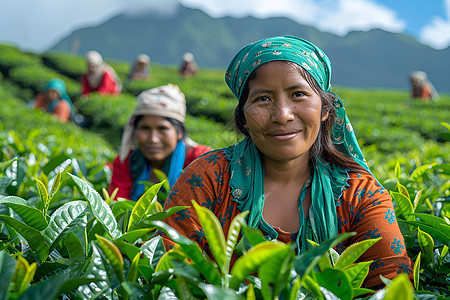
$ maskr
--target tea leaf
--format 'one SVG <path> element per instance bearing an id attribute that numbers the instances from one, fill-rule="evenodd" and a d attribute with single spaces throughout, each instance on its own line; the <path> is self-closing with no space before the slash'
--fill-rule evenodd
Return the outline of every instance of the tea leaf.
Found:
<path id="1" fill-rule="evenodd" d="M 408 277 L 405 273 L 401 273 L 401 274 L 394 278 L 390 287 L 388 288 L 386 293 L 384 297 L 384 300 L 396 300 L 401 299 L 410 300 L 414 299 L 413 288 L 411 283 Z"/>
<path id="2" fill-rule="evenodd" d="M 118 248 L 112 242 L 101 236 L 97 235 L 96 236 L 96 237 L 99 243 L 101 249 L 105 255 L 112 267 L 119 281 L 119 282 L 123 282 L 125 280 L 124 278 L 123 269 L 124 263 L 122 255 Z"/>
<path id="3" fill-rule="evenodd" d="M 152 211 L 156 202 L 157 202 L 156 197 L 157 194 L 164 182 L 156 184 L 149 188 L 140 198 L 136 203 L 132 211 L 128 225 L 127 231 L 131 230 L 142 220 L 146 217 L 148 213 Z"/>
<path id="4" fill-rule="evenodd" d="M 6 251 L 0 251 L 0 299 L 8 299 L 9 290 L 11 281 L 17 264 L 16 260 L 9 255 Z"/>
<path id="5" fill-rule="evenodd" d="M 97 220 L 102 224 L 105 229 L 111 236 L 114 239 L 118 238 L 121 234 L 118 225 L 110 208 L 97 192 L 85 181 L 74 175 L 69 174 L 72 178 L 88 202 L 92 212 Z"/>
<path id="6" fill-rule="evenodd" d="M 49 198 L 52 199 L 58 190 L 60 186 L 62 178 L 61 172 L 58 172 L 55 178 L 54 179 L 52 188 L 50 193 Z"/>
<path id="7" fill-rule="evenodd" d="M 424 254 L 424 256 L 426 263 L 431 261 L 433 259 L 434 243 L 433 238 L 427 233 L 418 228 L 418 234 L 417 238 L 419 243 L 420 248 Z"/>
<path id="8" fill-rule="evenodd" d="M 50 251 L 54 248 L 59 241 L 78 224 L 89 211 L 87 203 L 84 201 L 71 201 L 58 208 L 51 216 L 50 220 L 49 225 L 45 231 L 44 235 L 47 239 L 50 245 Z"/>
<path id="9" fill-rule="evenodd" d="M 414 286 L 416 290 L 418 290 L 419 284 L 420 269 L 421 261 L 421 253 L 420 251 L 414 263 L 414 268 L 413 272 L 414 276 Z"/>
<path id="10" fill-rule="evenodd" d="M 14 210 L 14 212 L 18 214 L 25 224 L 40 231 L 45 229 L 48 225 L 47 221 L 45 217 L 42 212 L 34 207 L 27 201 L 19 197 L 13 196 L 9 196 L 0 198 L 0 204 L 4 204 Z"/>
<path id="11" fill-rule="evenodd" d="M 343 269 L 351 264 L 353 264 L 361 255 L 373 245 L 381 239 L 381 236 L 380 238 L 374 239 L 369 239 L 358 242 L 351 245 L 347 248 L 344 251 L 340 256 L 335 266 L 336 269 Z"/>
<path id="12" fill-rule="evenodd" d="M 44 206 L 44 214 L 47 214 L 47 211 L 49 203 L 49 199 L 47 190 L 45 186 L 40 180 L 36 178 L 37 188 L 38 186 L 39 194 L 40 198 Z"/>
<path id="13" fill-rule="evenodd" d="M 321 272 L 317 272 L 316 275 L 317 282 L 320 286 L 325 288 L 329 291 L 333 293 L 338 299 L 347 300 L 352 300 L 353 296 L 352 288 L 349 281 L 343 271 L 336 269 L 326 269 Z"/>
<path id="14" fill-rule="evenodd" d="M 202 228 L 204 230 L 209 246 L 214 257 L 223 275 L 224 274 L 228 274 L 229 270 L 225 269 L 226 265 L 226 243 L 222 227 L 219 221 L 212 211 L 204 207 L 199 205 L 196 201 L 192 200 L 193 206 L 196 212 Z"/>
<path id="15" fill-rule="evenodd" d="M 36 271 L 37 265 L 36 261 L 30 264 L 29 265 L 28 261 L 21 256 L 18 256 L 15 272 L 13 278 L 14 288 L 19 296 L 20 295 L 23 294 L 28 287 L 31 282 Z"/>
<path id="16" fill-rule="evenodd" d="M 27 225 L 26 224 L 8 216 L 0 215 L 0 219 L 9 225 L 15 230 L 27 241 L 29 245 L 36 253 L 40 259 L 41 263 L 48 257 L 49 251 L 49 247 L 40 231 L 34 228 Z"/>

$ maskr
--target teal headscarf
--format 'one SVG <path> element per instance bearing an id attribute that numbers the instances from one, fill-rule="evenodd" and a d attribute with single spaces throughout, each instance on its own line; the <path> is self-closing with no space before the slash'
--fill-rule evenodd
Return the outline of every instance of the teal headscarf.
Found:
<path id="1" fill-rule="evenodd" d="M 69 104 L 71 108 L 71 110 L 73 110 L 72 108 L 73 104 L 70 98 L 66 92 L 66 86 L 63 80 L 56 78 L 52 78 L 54 79 L 49 80 L 46 85 L 44 89 L 45 92 L 51 89 L 57 91 L 60 96 L 60 98 L 66 100 Z"/>
<path id="2" fill-rule="evenodd" d="M 243 89 L 249 77 L 253 71 L 263 64 L 272 61 L 289 61 L 297 64 L 307 71 L 315 80 L 321 89 L 326 92 L 331 92 L 331 65 L 330 61 L 323 51 L 309 41 L 293 36 L 278 36 L 257 41 L 244 47 L 235 55 L 226 71 L 225 79 L 227 84 L 239 101 L 247 101 L 241 98 Z M 332 165 L 318 157 L 312 168 L 312 179 L 310 183 L 312 203 L 309 212 L 303 213 L 303 204 L 299 202 L 300 218 L 300 224 L 296 242 L 299 252 L 307 249 L 308 245 L 306 239 L 312 239 L 319 243 L 329 238 L 336 236 L 338 232 L 338 225 L 336 211 L 336 204 L 346 186 L 348 177 L 347 170 L 339 166 Z M 278 234 L 272 227 L 263 220 L 262 215 L 264 203 L 264 170 L 259 151 L 250 138 L 246 137 L 243 141 L 225 149 L 225 154 L 230 163 L 229 167 L 231 174 L 230 184 L 233 200 L 237 202 L 240 211 L 250 211 L 247 220 L 249 226 L 263 229 L 273 239 L 277 238 Z M 370 172 L 362 154 L 340 98 L 335 94 L 334 104 L 336 112 L 335 124 L 332 129 L 332 140 L 338 150 L 349 155 L 363 168 Z"/>

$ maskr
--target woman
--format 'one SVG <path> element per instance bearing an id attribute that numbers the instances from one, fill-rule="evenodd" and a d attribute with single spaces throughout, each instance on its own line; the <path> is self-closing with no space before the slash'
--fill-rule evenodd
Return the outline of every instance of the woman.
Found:
<path id="1" fill-rule="evenodd" d="M 429 80 L 427 74 L 422 71 L 415 71 L 410 74 L 411 90 L 411 97 L 413 98 L 422 99 L 423 101 L 434 100 L 438 99 L 439 95 L 432 84 Z"/>
<path id="2" fill-rule="evenodd" d="M 130 80 L 137 79 L 147 79 L 150 75 L 150 58 L 148 55 L 144 54 L 139 54 L 132 66 L 132 67 L 128 76 L 127 79 L 132 79 Z"/>
<path id="3" fill-rule="evenodd" d="M 113 68 L 104 62 L 102 57 L 100 53 L 96 51 L 89 51 L 86 55 L 86 59 L 88 67 L 87 72 L 82 75 L 81 83 L 82 87 L 82 95 L 87 95 L 92 92 L 97 92 L 105 95 L 110 94 L 114 95 L 116 94 L 120 94 L 121 90 L 121 83 L 119 78 L 116 74 Z"/>
<path id="4" fill-rule="evenodd" d="M 138 183 L 142 181 L 160 182 L 153 171 L 155 169 L 161 170 L 167 175 L 170 186 L 174 184 L 184 168 L 200 155 L 213 149 L 198 144 L 186 136 L 186 131 L 184 125 L 186 114 L 185 96 L 176 85 L 170 84 L 142 92 L 137 97 L 138 102 L 124 129 L 120 151 L 113 163 L 113 172 L 109 190 L 110 194 L 119 187 L 116 199 L 120 197 L 137 201 L 145 191 L 145 185 Z"/>
<path id="5" fill-rule="evenodd" d="M 191 52 L 187 52 L 183 54 L 182 59 L 182 63 L 179 70 L 181 75 L 185 77 L 190 77 L 196 75 L 198 72 L 198 66 L 195 60 L 194 56 Z"/>
<path id="6" fill-rule="evenodd" d="M 172 189 L 164 208 L 191 204 L 191 199 L 208 208 L 220 219 L 226 237 L 231 219 L 240 212 L 249 210 L 247 220 L 248 226 L 261 229 L 268 238 L 296 243 L 298 254 L 306 251 L 310 246 L 306 239 L 320 243 L 343 232 L 358 232 L 355 236 L 338 245 L 335 250 L 341 252 L 352 243 L 370 238 L 383 237 L 362 256 L 361 260 L 374 260 L 364 286 L 368 288 L 375 288 L 382 284 L 379 274 L 393 279 L 400 271 L 412 275 L 412 264 L 406 253 L 404 241 L 396 221 L 390 195 L 371 174 L 365 162 L 341 101 L 337 95 L 331 93 L 331 65 L 326 55 L 312 43 L 296 37 L 282 36 L 260 40 L 244 47 L 236 55 L 226 71 L 226 82 L 239 101 L 235 113 L 235 122 L 238 130 L 246 136 L 242 141 L 232 146 L 211 152 L 197 160 L 186 169 Z M 197 241 L 208 254 L 209 247 L 204 237 L 194 210 L 190 207 L 164 220 L 182 235 Z M 174 246 L 172 242 L 162 233 L 167 248 Z"/>
<path id="7" fill-rule="evenodd" d="M 37 94 L 35 98 L 32 102 L 33 107 L 49 113 L 57 117 L 61 121 L 65 122 L 71 119 L 72 111 L 72 103 L 69 97 L 66 92 L 66 88 L 65 84 L 62 80 L 57 78 L 52 78 L 46 85 L 43 92 Z"/>

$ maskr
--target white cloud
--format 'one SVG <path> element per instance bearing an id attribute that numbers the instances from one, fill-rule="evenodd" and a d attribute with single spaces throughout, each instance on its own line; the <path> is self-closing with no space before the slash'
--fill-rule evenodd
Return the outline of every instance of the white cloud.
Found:
<path id="1" fill-rule="evenodd" d="M 424 26 L 421 31 L 420 36 L 420 40 L 424 43 L 429 45 L 437 49 L 444 49 L 450 45 L 450 0 L 445 0 L 445 8 L 447 20 L 437 16 L 436 16 L 431 19 L 431 23 Z"/>
<path id="2" fill-rule="evenodd" d="M 361 30 L 366 31 L 375 28 L 379 28 L 393 32 L 402 32 L 406 26 L 406 22 L 399 19 L 394 11 L 371 0 L 289 0 L 267 1 L 250 0 L 246 1 L 238 0 L 231 0 L 227 1 L 217 0 L 179 0 L 185 5 L 202 9 L 213 17 L 221 17 L 227 15 L 238 17 L 250 15 L 261 18 L 272 16 L 286 16 L 300 23 L 314 26 L 320 30 L 329 32 L 340 35 L 344 35 L 350 31 L 355 30 Z"/>

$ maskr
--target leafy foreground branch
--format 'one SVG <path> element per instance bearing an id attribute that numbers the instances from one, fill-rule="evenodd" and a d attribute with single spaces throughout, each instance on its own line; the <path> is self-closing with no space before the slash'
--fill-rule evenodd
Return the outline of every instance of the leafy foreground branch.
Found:
<path id="1" fill-rule="evenodd" d="M 198 244 L 179 234 L 161 220 L 187 207 L 176 207 L 164 212 L 157 199 L 158 192 L 163 183 L 153 185 L 138 201 L 110 201 L 111 197 L 105 193 L 106 202 L 88 182 L 74 175 L 57 173 L 51 180 L 35 180 L 39 196 L 26 200 L 17 196 L 0 196 L 0 218 L 1 222 L 0 249 L 0 299 L 97 299 L 288 299 L 352 299 L 356 298 L 381 299 L 445 298 L 428 290 L 420 290 L 420 272 L 430 272 L 430 262 L 421 270 L 421 254 L 429 260 L 432 254 L 439 265 L 435 273 L 448 270 L 448 224 L 438 218 L 430 220 L 423 216 L 419 216 L 420 221 L 413 221 L 410 215 L 416 213 L 403 201 L 399 201 L 403 216 L 410 227 L 410 233 L 418 230 L 420 249 L 415 266 L 414 273 L 416 292 L 406 275 L 401 274 L 392 281 L 384 278 L 387 287 L 377 292 L 360 287 L 368 273 L 371 262 L 356 262 L 361 255 L 379 239 L 370 239 L 350 246 L 339 256 L 332 248 L 355 233 L 346 233 L 326 241 L 300 256 L 296 256 L 292 245 L 274 241 L 266 241 L 260 232 L 247 227 L 245 221 L 246 212 L 239 214 L 232 222 L 228 236 L 224 236 L 219 221 L 211 211 L 192 202 L 204 230 L 215 261 L 206 256 Z M 177 245 L 166 253 L 162 238 L 155 234 L 156 230 L 163 230 Z M 58 197 L 60 188 L 66 189 L 73 186 L 73 195 L 71 199 Z M 14 160 L 0 164 L 2 172 L 13 165 Z M 441 232 L 438 239 L 443 244 L 436 245 L 432 243 L 435 232 Z M 239 250 L 241 254 L 232 266 L 232 253 Z M 0 178 L 2 182 L 10 182 L 7 175 Z M 53 184 L 50 189 L 43 182 Z M 409 194 L 405 187 L 401 194 Z"/>

